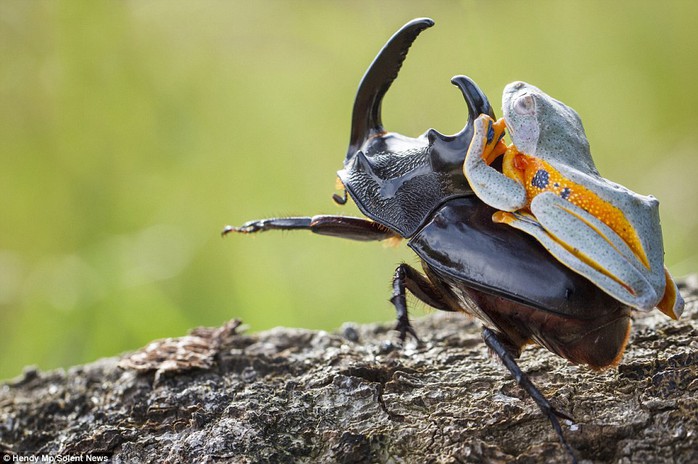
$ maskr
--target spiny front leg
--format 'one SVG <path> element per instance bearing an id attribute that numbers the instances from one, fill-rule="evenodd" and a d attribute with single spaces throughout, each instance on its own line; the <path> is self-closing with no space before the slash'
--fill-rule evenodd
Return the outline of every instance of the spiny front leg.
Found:
<path id="1" fill-rule="evenodd" d="M 571 458 L 573 463 L 578 463 L 573 450 L 564 437 L 558 417 L 572 421 L 571 417 L 555 409 L 546 398 L 531 381 L 527 375 L 523 372 L 516 362 L 502 336 L 490 329 L 484 328 L 482 333 L 485 343 L 499 358 L 512 375 L 521 388 L 533 399 L 551 423 L 556 434 L 559 440 L 564 447 Z"/>
<path id="2" fill-rule="evenodd" d="M 312 222 L 312 217 L 289 217 L 285 218 L 272 218 L 249 221 L 238 227 L 227 225 L 220 234 L 224 237 L 230 233 L 241 233 L 245 234 L 273 230 L 284 230 L 305 229 L 309 229 Z"/>
<path id="3" fill-rule="evenodd" d="M 437 309 L 445 311 L 454 311 L 444 298 L 441 293 L 428 278 L 415 269 L 404 263 L 398 266 L 393 277 L 393 294 L 390 300 L 396 308 L 397 324 L 396 329 L 399 333 L 400 340 L 404 342 L 408 333 L 412 336 L 419 342 L 419 338 L 410 323 L 408 313 L 406 301 L 406 288 L 420 300 L 429 305 Z"/>
<path id="4" fill-rule="evenodd" d="M 246 234 L 274 230 L 309 230 L 320 235 L 325 235 L 360 241 L 377 241 L 401 238 L 398 234 L 375 222 L 360 218 L 352 217 L 325 215 L 319 215 L 311 217 L 299 217 L 273 218 L 250 221 L 239 227 L 227 226 L 222 231 L 223 236 L 233 233 L 241 233 Z"/>

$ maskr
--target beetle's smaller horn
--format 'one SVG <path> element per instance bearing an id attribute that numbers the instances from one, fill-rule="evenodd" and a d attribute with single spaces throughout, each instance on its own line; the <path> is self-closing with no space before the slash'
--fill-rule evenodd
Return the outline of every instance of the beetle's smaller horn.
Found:
<path id="1" fill-rule="evenodd" d="M 369 67 L 362 79 L 357 92 L 353 110 L 351 135 L 347 158 L 351 158 L 367 139 L 383 131 L 381 116 L 381 105 L 383 97 L 397 76 L 408 51 L 411 45 L 419 34 L 425 29 L 434 25 L 434 21 L 428 18 L 419 18 L 411 21 L 405 25 L 388 40 Z"/>
<path id="2" fill-rule="evenodd" d="M 434 129 L 430 129 L 427 134 L 432 149 L 430 154 L 432 165 L 442 172 L 451 172 L 456 176 L 460 175 L 465 156 L 472 139 L 474 130 L 473 122 L 480 114 L 487 114 L 495 120 L 494 112 L 487 98 L 480 88 L 468 77 L 461 74 L 452 78 L 451 82 L 460 89 L 465 99 L 468 110 L 468 119 L 462 130 L 454 135 L 444 135 Z"/>
<path id="3" fill-rule="evenodd" d="M 452 78 L 450 81 L 460 89 L 465 99 L 468 109 L 468 121 L 466 127 L 471 127 L 475 119 L 481 114 L 487 114 L 495 120 L 494 112 L 487 98 L 480 88 L 468 77 L 463 75 L 459 75 Z M 467 142 L 470 143 L 471 134 L 469 134 Z M 464 134 L 467 130 L 463 130 L 458 135 Z"/>

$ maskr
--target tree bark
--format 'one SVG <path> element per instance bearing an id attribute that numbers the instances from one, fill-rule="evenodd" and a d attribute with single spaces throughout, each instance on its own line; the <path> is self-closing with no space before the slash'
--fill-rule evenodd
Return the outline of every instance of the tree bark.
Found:
<path id="1" fill-rule="evenodd" d="M 342 463 L 365 462 L 531 462 L 571 462 L 546 419 L 498 362 L 490 356 L 480 338 L 480 325 L 459 314 L 435 313 L 413 321 L 423 344 L 408 342 L 402 348 L 391 342 L 396 339 L 391 324 L 345 325 L 336 333 L 283 328 L 247 335 L 235 320 L 218 329 L 200 328 L 183 337 L 155 341 L 140 351 L 65 370 L 42 372 L 28 368 L 22 377 L 0 386 L 0 451 L 6 463 L 33 456 L 86 460 L 101 453 L 114 462 L 338 462 Z M 619 368 L 598 372 L 575 366 L 539 347 L 528 347 L 518 363 L 556 407 L 575 418 L 576 424 L 563 423 L 564 433 L 581 461 L 603 463 L 698 462 L 698 274 L 680 282 L 688 306 L 681 321 L 672 321 L 656 311 L 636 315 L 632 337 Z"/>

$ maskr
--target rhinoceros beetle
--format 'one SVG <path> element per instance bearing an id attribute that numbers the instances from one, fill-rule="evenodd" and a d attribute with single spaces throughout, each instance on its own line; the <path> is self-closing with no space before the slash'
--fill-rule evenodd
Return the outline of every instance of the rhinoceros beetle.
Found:
<path id="1" fill-rule="evenodd" d="M 616 364 L 620 360 L 629 336 L 631 308 L 599 290 L 596 285 L 559 262 L 530 235 L 491 220 L 495 209 L 487 205 L 474 194 L 463 174 L 463 163 L 473 135 L 473 121 L 483 113 L 495 119 L 488 99 L 475 83 L 466 76 L 455 76 L 452 81 L 462 92 L 468 109 L 468 122 L 458 134 L 448 136 L 431 129 L 415 139 L 384 130 L 381 119 L 381 101 L 397 76 L 412 43 L 421 32 L 435 23 L 424 17 L 407 23 L 383 46 L 361 81 L 354 103 L 350 141 L 343 168 L 337 172 L 345 195 L 334 195 L 335 201 L 345 203 L 348 194 L 369 219 L 327 215 L 262 219 L 248 222 L 239 227 L 226 226 L 222 234 L 301 229 L 319 234 L 364 241 L 377 241 L 404 238 L 421 260 L 424 274 L 404 263 L 398 266 L 393 277 L 392 302 L 396 309 L 399 338 L 404 341 L 408 333 L 418 339 L 409 321 L 406 300 L 406 289 L 426 304 L 440 310 L 465 312 L 482 320 L 484 342 L 501 360 L 519 384 L 535 401 L 551 423 L 560 441 L 575 462 L 574 453 L 564 437 L 558 418 L 572 419 L 554 408 L 515 363 L 524 345 L 535 342 L 569 361 L 599 369 Z"/>

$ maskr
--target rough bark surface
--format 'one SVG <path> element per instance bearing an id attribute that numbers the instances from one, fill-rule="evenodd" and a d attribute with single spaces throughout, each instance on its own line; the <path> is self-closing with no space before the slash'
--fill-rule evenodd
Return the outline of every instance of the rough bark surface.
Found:
<path id="1" fill-rule="evenodd" d="M 480 338 L 479 326 L 462 315 L 437 313 L 414 321 L 423 343 L 397 347 L 391 325 L 346 325 L 336 333 L 283 328 L 250 335 L 242 333 L 235 320 L 218 329 L 198 329 L 184 337 L 157 341 L 137 352 L 69 369 L 44 372 L 28 369 L 22 377 L 0 386 L 0 451 L 12 461 L 29 455 L 66 456 L 105 453 L 115 462 L 399 462 L 553 462 L 569 462 L 550 425 L 532 400 L 525 396 L 501 365 L 489 355 Z M 553 404 L 575 417 L 577 423 L 562 425 L 581 462 L 647 463 L 652 462 L 698 462 L 698 276 L 691 276 L 680 284 L 689 304 L 681 321 L 671 321 L 659 313 L 637 314 L 631 341 L 620 366 L 600 373 L 572 365 L 539 347 L 528 347 L 519 363 Z"/>

